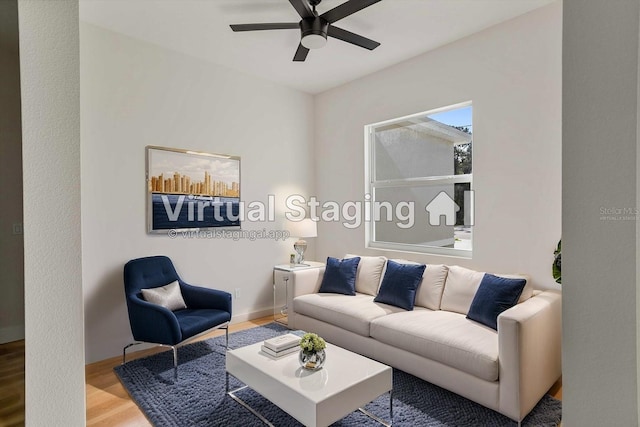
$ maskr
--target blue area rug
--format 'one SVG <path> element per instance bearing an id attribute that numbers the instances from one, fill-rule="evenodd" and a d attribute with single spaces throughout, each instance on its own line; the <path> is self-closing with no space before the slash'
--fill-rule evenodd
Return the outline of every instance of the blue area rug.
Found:
<path id="1" fill-rule="evenodd" d="M 179 347 L 179 365 L 176 379 L 170 351 L 131 361 L 123 366 L 117 366 L 114 370 L 133 399 L 154 426 L 199 426 L 203 427 L 220 426 L 264 426 L 256 417 L 225 394 L 225 338 L 223 336 Z M 469 400 L 399 370 L 393 369 L 394 426 L 456 427 L 517 426 L 514 421 Z M 296 420 L 252 390 L 246 389 L 236 394 L 278 427 L 301 426 Z M 546 395 L 523 422 L 522 426 L 557 426 L 561 418 L 561 401 Z M 230 348 L 236 348 L 258 342 L 282 334 L 288 330 L 284 327 L 274 323 L 229 335 Z M 357 410 L 332 426 L 380 426 Z M 389 419 L 388 395 L 383 395 L 364 408 L 384 419 Z M 243 385 L 231 376 L 230 388 L 236 388 Z"/>

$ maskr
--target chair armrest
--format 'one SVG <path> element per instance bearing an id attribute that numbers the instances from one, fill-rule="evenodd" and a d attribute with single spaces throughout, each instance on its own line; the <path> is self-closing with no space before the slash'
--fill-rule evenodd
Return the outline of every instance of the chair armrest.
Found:
<path id="1" fill-rule="evenodd" d="M 169 345 L 174 345 L 182 341 L 182 335 L 178 321 L 172 311 L 166 308 L 146 301 L 137 295 L 129 295 L 127 300 L 130 324 L 134 340 Z"/>
<path id="2" fill-rule="evenodd" d="M 505 311 L 498 316 L 500 403 L 501 412 L 516 420 L 522 420 L 561 375 L 561 332 L 562 327 L 561 294 L 555 291 L 545 291 Z"/>
<path id="3" fill-rule="evenodd" d="M 183 297 L 188 308 L 201 309 L 215 309 L 227 312 L 231 315 L 232 311 L 232 297 L 230 293 L 224 291 L 203 287 L 196 286 L 181 282 L 180 284 Z"/>

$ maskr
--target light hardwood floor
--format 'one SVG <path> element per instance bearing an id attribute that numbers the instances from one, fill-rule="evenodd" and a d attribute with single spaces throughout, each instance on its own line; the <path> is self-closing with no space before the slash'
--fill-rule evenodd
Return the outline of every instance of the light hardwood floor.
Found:
<path id="1" fill-rule="evenodd" d="M 24 372 L 25 353 L 24 340 L 21 340 L 0 345 L 0 426 L 5 427 L 23 426 L 25 422 L 24 417 L 25 393 L 25 381 Z"/>
<path id="2" fill-rule="evenodd" d="M 87 410 L 87 426 L 118 427 L 133 427 L 152 426 L 131 399 L 112 369 L 121 363 L 121 356 L 87 365 L 85 372 L 86 376 Z M 271 316 L 231 325 L 229 331 L 230 333 L 270 323 L 274 319 Z M 156 353 L 160 351 L 167 351 L 166 348 L 156 348 L 133 353 L 127 355 L 127 360 Z M 217 330 L 198 338 L 202 340 L 225 334 L 224 330 Z"/>
<path id="3" fill-rule="evenodd" d="M 87 365 L 85 369 L 86 379 L 87 426 L 122 427 L 135 427 L 152 426 L 129 396 L 114 373 L 113 368 L 121 363 L 121 357 L 116 357 Z M 11 427 L 24 425 L 24 341 L 0 345 L 0 427 Z M 272 322 L 272 316 L 231 325 L 230 332 L 235 332 L 266 324 Z M 153 354 L 167 349 L 156 348 L 137 352 L 132 352 L 127 359 Z M 562 383 L 560 379 L 550 390 L 550 394 L 558 399 L 562 399 Z M 206 339 L 224 334 L 224 331 L 214 331 L 199 338 Z"/>

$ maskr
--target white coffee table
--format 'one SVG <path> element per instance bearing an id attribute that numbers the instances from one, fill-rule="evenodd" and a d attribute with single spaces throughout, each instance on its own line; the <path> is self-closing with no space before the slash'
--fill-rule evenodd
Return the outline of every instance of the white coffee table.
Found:
<path id="1" fill-rule="evenodd" d="M 300 367 L 297 352 L 275 360 L 260 352 L 262 342 L 252 345 L 228 351 L 226 355 L 227 392 L 230 397 L 248 409 L 268 425 L 273 426 L 270 422 L 236 395 L 239 390 L 249 387 L 259 393 L 303 424 L 310 427 L 327 426 L 358 409 L 385 426 L 391 426 L 393 417 L 392 400 L 392 368 L 388 366 L 328 343 L 326 349 L 327 357 L 324 367 L 317 371 L 309 371 Z M 360 408 L 388 391 L 389 395 L 389 423 Z M 229 391 L 229 373 L 247 386 Z"/>

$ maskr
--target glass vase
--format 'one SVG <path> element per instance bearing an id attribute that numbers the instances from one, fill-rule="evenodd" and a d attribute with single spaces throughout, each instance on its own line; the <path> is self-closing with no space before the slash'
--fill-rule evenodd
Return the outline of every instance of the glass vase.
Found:
<path id="1" fill-rule="evenodd" d="M 299 356 L 299 362 L 301 366 L 305 369 L 314 371 L 322 368 L 326 360 L 326 354 L 324 348 L 323 350 L 312 352 L 308 352 L 300 349 Z"/>

